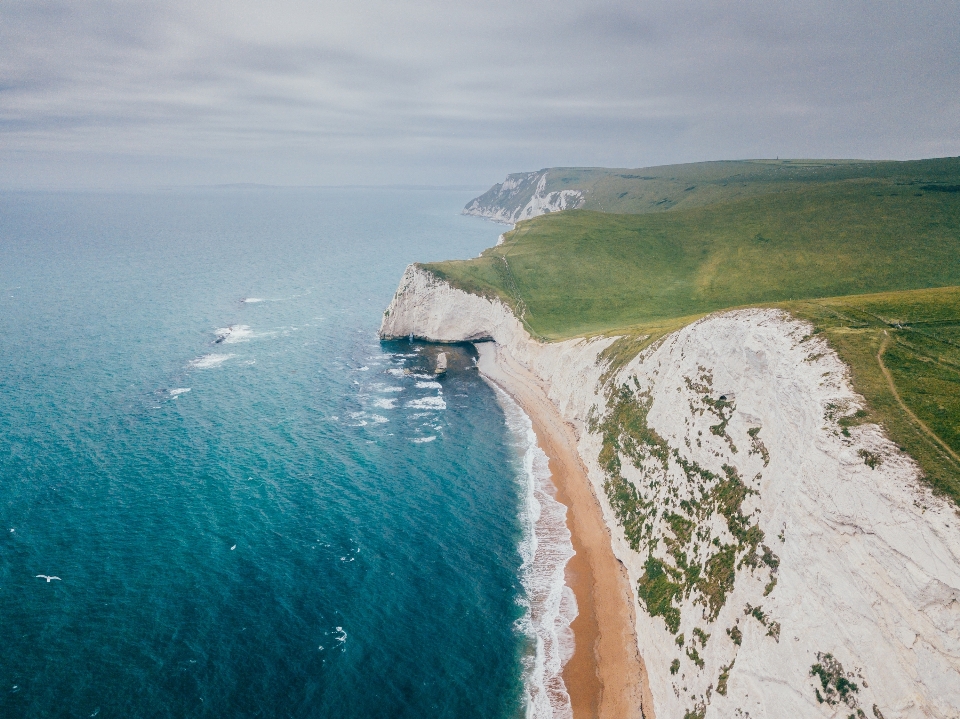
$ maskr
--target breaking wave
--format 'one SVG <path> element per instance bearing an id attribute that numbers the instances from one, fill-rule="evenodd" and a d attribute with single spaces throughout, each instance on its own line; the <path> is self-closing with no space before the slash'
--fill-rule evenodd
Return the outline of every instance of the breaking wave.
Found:
<path id="1" fill-rule="evenodd" d="M 206 369 L 218 367 L 228 360 L 235 356 L 234 354 L 208 354 L 193 360 L 188 364 L 195 369 Z"/>
<path id="2" fill-rule="evenodd" d="M 572 719 L 572 706 L 562 675 L 563 666 L 573 654 L 574 638 L 570 625 L 577 615 L 576 599 L 565 581 L 565 565 L 574 554 L 570 533 L 566 525 L 566 507 L 556 500 L 547 457 L 537 444 L 530 419 L 507 393 L 495 387 L 498 399 L 504 410 L 507 425 L 521 455 L 521 471 L 519 475 L 524 490 L 521 518 L 524 534 L 520 549 L 523 560 L 520 572 L 526 610 L 517 627 L 529 638 L 531 647 L 523 661 L 527 719 Z"/>
<path id="3" fill-rule="evenodd" d="M 438 396 L 431 396 L 409 401 L 406 403 L 406 407 L 416 409 L 442 410 L 446 408 L 446 404 L 442 397 Z"/>
<path id="4" fill-rule="evenodd" d="M 228 327 L 215 329 L 215 334 L 217 338 L 216 342 L 228 344 L 247 341 L 254 335 L 250 327 L 246 325 L 232 325 Z"/>

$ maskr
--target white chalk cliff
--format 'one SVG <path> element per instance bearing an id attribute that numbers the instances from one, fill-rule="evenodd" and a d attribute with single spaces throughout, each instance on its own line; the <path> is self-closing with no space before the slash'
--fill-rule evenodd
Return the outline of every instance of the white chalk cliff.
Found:
<path id="1" fill-rule="evenodd" d="M 581 455 L 611 531 L 615 555 L 627 566 L 637 602 L 637 633 L 658 717 L 744 717 L 778 719 L 786 717 L 960 717 L 960 519 L 955 508 L 920 485 L 917 465 L 870 423 L 845 429 L 837 422 L 863 404 L 851 387 L 847 369 L 832 350 L 802 322 L 775 310 L 740 310 L 708 316 L 655 343 L 602 383 L 605 367 L 600 353 L 615 340 L 608 338 L 543 344 L 532 340 L 510 309 L 500 302 L 466 293 L 411 265 L 383 319 L 382 338 L 413 337 L 440 342 L 491 340 L 537 376 L 564 418 L 576 427 Z M 626 411 L 646 433 L 632 435 L 618 420 L 618 410 Z"/>
<path id="2" fill-rule="evenodd" d="M 581 207 L 585 199 L 582 191 L 571 189 L 546 191 L 548 169 L 537 172 L 511 174 L 501 183 L 494 186 L 491 190 L 470 202 L 463 210 L 463 214 L 483 217 L 499 222 L 514 224 L 521 220 L 529 219 L 543 214 Z"/>

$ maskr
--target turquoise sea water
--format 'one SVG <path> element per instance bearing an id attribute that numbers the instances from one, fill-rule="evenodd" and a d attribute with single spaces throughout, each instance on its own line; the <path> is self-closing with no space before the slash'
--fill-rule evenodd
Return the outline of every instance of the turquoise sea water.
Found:
<path id="1" fill-rule="evenodd" d="M 451 372 L 439 383 L 423 374 L 436 348 L 402 342 L 381 345 L 374 333 L 406 263 L 469 256 L 494 243 L 502 227 L 456 215 L 471 192 L 349 189 L 298 190 L 232 189 L 145 193 L 4 193 L 0 202 L 0 717 L 513 717 L 529 709 L 537 635 L 529 626 L 531 543 L 531 455 L 521 417 L 509 418 L 473 367 L 469 348 L 454 348 Z"/>

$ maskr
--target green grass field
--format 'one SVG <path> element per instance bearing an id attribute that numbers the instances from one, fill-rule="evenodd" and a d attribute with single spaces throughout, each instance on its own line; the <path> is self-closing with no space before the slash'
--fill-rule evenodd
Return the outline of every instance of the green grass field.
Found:
<path id="1" fill-rule="evenodd" d="M 776 305 L 813 322 L 852 369 L 854 384 L 871 405 L 867 418 L 882 422 L 894 440 L 920 462 L 932 486 L 960 501 L 960 289 L 960 159 L 949 158 L 905 163 L 816 162 L 712 163 L 637 171 L 563 170 L 551 175 L 552 190 L 562 186 L 588 188 L 586 207 L 602 208 L 553 213 L 520 223 L 501 245 L 472 260 L 429 264 L 423 267 L 464 290 L 506 301 L 535 336 L 548 341 L 593 334 L 616 334 L 622 337 L 606 355 L 618 367 L 653 339 L 709 312 L 735 307 Z M 670 196 L 672 204 L 653 201 L 659 195 Z"/>
<path id="2" fill-rule="evenodd" d="M 869 405 L 868 414 L 854 421 L 874 421 L 883 425 L 893 441 L 919 461 L 931 486 L 960 503 L 960 286 L 936 289 L 866 295 L 786 303 L 781 306 L 796 316 L 811 321 L 851 369 L 856 390 L 865 397 Z"/>
<path id="3" fill-rule="evenodd" d="M 548 339 L 558 339 L 730 307 L 787 300 L 960 284 L 960 192 L 924 192 L 886 180 L 850 180 L 826 183 L 699 208 L 651 214 L 611 214 L 581 210 L 550 214 L 520 223 L 501 245 L 472 260 L 429 264 L 424 267 L 464 290 L 502 298 L 519 312 L 534 335 Z"/>
<path id="4" fill-rule="evenodd" d="M 804 186 L 855 179 L 886 180 L 912 187 L 934 183 L 955 183 L 960 170 L 960 158 L 943 158 L 908 162 L 847 160 L 752 160 L 708 162 L 637 169 L 615 168 L 551 168 L 546 171 L 545 191 L 580 190 L 585 197 L 583 209 L 614 213 L 652 213 L 698 207 L 776 192 L 790 191 Z M 533 195 L 535 185 L 529 184 L 505 205 L 510 212 L 524 206 Z M 495 189 L 479 198 L 487 203 L 494 201 Z"/>

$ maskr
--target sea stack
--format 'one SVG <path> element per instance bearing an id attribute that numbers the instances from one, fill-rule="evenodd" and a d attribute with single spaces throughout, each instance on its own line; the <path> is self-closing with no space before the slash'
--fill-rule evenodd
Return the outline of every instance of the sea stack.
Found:
<path id="1" fill-rule="evenodd" d="M 437 355 L 436 362 L 435 374 L 439 376 L 444 375 L 447 370 L 447 357 L 445 352 L 441 352 Z"/>

